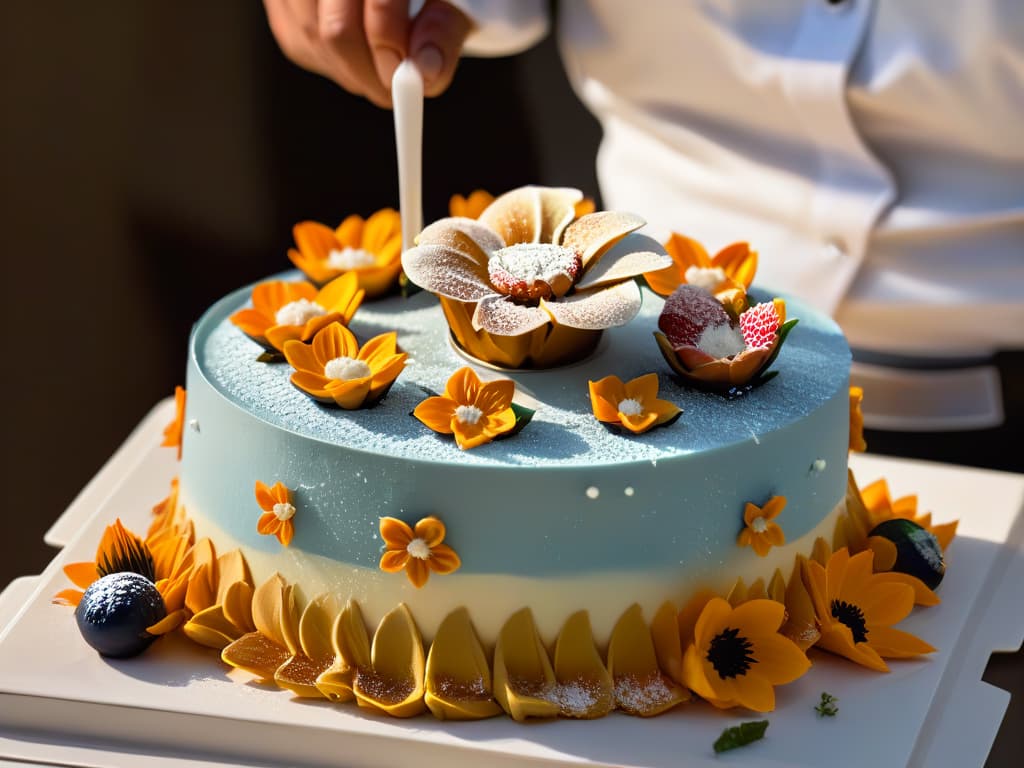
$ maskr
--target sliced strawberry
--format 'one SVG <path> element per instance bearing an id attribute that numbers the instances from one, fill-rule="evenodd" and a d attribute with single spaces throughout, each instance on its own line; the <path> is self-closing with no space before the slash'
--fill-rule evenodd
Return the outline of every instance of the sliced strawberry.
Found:
<path id="1" fill-rule="evenodd" d="M 741 314 L 739 318 L 740 327 L 747 349 L 756 349 L 765 348 L 771 345 L 781 324 L 779 315 L 773 302 L 764 302 L 750 308 Z"/>

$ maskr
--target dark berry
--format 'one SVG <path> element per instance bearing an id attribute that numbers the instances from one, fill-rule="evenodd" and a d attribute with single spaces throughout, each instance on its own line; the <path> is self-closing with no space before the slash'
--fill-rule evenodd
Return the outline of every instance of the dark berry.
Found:
<path id="1" fill-rule="evenodd" d="M 88 587 L 75 612 L 78 627 L 85 641 L 103 656 L 121 658 L 137 655 L 147 648 L 156 637 L 147 632 L 146 628 L 155 624 L 165 617 L 166 611 L 162 597 L 153 583 L 143 576 L 130 572 L 119 572 L 103 576 Z"/>
<path id="2" fill-rule="evenodd" d="M 877 536 L 890 540 L 896 547 L 896 561 L 890 570 L 915 576 L 931 589 L 935 589 L 943 579 L 945 568 L 943 553 L 937 539 L 931 532 L 909 519 L 895 518 L 882 522 L 870 531 L 870 536 Z"/>
<path id="3" fill-rule="evenodd" d="M 730 325 L 730 317 L 720 302 L 706 290 L 684 283 L 669 296 L 660 315 L 658 325 L 673 347 L 688 346 L 696 346 L 704 330 L 711 326 Z"/>

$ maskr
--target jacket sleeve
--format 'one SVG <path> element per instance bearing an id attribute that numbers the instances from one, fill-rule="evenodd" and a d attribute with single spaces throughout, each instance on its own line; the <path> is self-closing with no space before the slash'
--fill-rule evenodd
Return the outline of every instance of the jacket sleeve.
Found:
<path id="1" fill-rule="evenodd" d="M 465 13 L 474 23 L 474 28 L 464 45 L 464 55 L 483 57 L 497 57 L 518 54 L 533 46 L 547 35 L 549 28 L 549 14 L 547 0 L 447 0 Z"/>

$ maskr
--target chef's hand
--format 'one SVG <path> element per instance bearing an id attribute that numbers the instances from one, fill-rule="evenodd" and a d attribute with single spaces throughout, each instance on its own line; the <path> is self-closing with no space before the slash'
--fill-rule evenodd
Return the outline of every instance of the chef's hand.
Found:
<path id="1" fill-rule="evenodd" d="M 409 0 L 263 0 L 270 27 L 283 53 L 296 64 L 333 80 L 351 93 L 364 96 L 379 107 L 392 106 L 390 90 L 393 72 L 404 58 L 411 56 L 423 76 L 425 96 L 436 96 L 443 92 L 451 82 L 464 41 L 472 26 L 470 20 L 460 11 L 443 0 L 427 0 L 415 18 L 409 19 Z"/>

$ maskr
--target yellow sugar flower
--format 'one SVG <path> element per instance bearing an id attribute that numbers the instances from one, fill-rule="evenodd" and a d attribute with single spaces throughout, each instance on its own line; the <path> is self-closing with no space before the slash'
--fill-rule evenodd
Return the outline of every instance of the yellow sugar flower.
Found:
<path id="1" fill-rule="evenodd" d="M 762 508 L 752 503 L 746 503 L 744 511 L 744 522 L 745 526 L 738 536 L 737 541 L 738 546 L 751 546 L 760 558 L 766 556 L 773 546 L 782 546 L 785 542 L 785 536 L 781 527 L 773 521 L 779 514 L 786 504 L 786 498 L 782 496 L 774 496 Z"/>
<path id="2" fill-rule="evenodd" d="M 289 258 L 314 284 L 323 285 L 343 274 L 352 272 L 357 277 L 359 286 L 369 298 L 375 298 L 388 292 L 394 285 L 401 269 L 401 228 L 399 212 L 389 208 L 378 211 L 365 220 L 356 214 L 348 217 L 335 229 L 313 221 L 301 222 L 294 227 L 293 233 L 297 247 L 289 250 Z"/>
<path id="3" fill-rule="evenodd" d="M 482 383 L 472 368 L 464 367 L 454 373 L 447 383 L 444 395 L 427 398 L 417 406 L 413 415 L 432 430 L 444 434 L 453 434 L 459 447 L 464 450 L 479 446 L 516 427 L 516 416 L 512 406 L 515 386 L 512 380 L 503 379 Z"/>
<path id="4" fill-rule="evenodd" d="M 871 519 L 872 527 L 891 519 L 906 519 L 916 523 L 930 532 L 936 537 L 942 549 L 946 550 L 954 537 L 958 524 L 958 520 L 947 523 L 933 523 L 931 513 L 918 514 L 918 499 L 916 495 L 908 495 L 892 500 L 887 481 L 882 478 L 860 489 L 861 497 Z"/>
<path id="5" fill-rule="evenodd" d="M 330 282 L 318 291 L 310 282 L 269 281 L 256 285 L 252 292 L 253 307 L 240 310 L 231 316 L 230 320 L 252 339 L 266 348 L 282 351 L 286 341 L 293 340 L 307 342 L 321 329 L 335 322 L 348 325 L 363 299 L 364 291 L 359 285 L 355 273 L 346 273 Z"/>
<path id="6" fill-rule="evenodd" d="M 175 414 L 173 419 L 164 429 L 161 447 L 172 447 L 177 448 L 177 456 L 180 461 L 182 450 L 185 411 L 186 403 L 186 389 L 180 385 L 175 387 L 174 395 L 175 401 Z"/>
<path id="7" fill-rule="evenodd" d="M 397 352 L 396 334 L 392 332 L 376 336 L 360 347 L 353 333 L 340 323 L 333 323 L 318 331 L 309 345 L 296 341 L 286 342 L 283 349 L 285 357 L 295 370 L 290 379 L 293 385 L 317 401 L 337 405 L 347 410 L 354 410 L 376 403 L 385 395 L 405 366 L 407 354 Z"/>
<path id="8" fill-rule="evenodd" d="M 616 376 L 610 375 L 596 382 L 589 381 L 589 390 L 593 413 L 598 420 L 604 423 L 620 425 L 637 435 L 655 427 L 673 423 L 683 411 L 671 402 L 657 398 L 659 385 L 657 373 L 649 373 L 624 383 Z"/>
<path id="9" fill-rule="evenodd" d="M 461 562 L 455 551 L 443 543 L 446 533 L 445 525 L 433 515 L 420 519 L 413 528 L 403 521 L 390 517 L 381 517 L 379 530 L 386 547 L 379 564 L 380 569 L 391 574 L 404 570 L 410 582 L 417 588 L 424 587 L 432 571 L 439 574 L 449 574 L 460 568 Z"/>
<path id="10" fill-rule="evenodd" d="M 805 561 L 803 577 L 812 600 L 821 635 L 816 645 L 876 671 L 887 672 L 888 668 L 883 658 L 905 658 L 935 651 L 933 647 L 912 635 L 891 627 L 911 613 L 915 600 L 914 587 L 892 580 L 890 574 L 873 574 L 873 553 L 869 550 L 851 556 L 845 547 L 830 555 L 826 567 L 813 560 Z"/>
<path id="11" fill-rule="evenodd" d="M 763 599 L 750 600 L 734 608 L 726 600 L 716 597 L 707 602 L 695 624 L 692 636 L 681 639 L 686 648 L 683 659 L 682 672 L 684 683 L 697 694 L 719 708 L 742 706 L 758 712 L 772 711 L 775 706 L 774 686 L 791 682 L 804 674 L 810 667 L 810 662 L 797 645 L 779 632 L 785 620 L 785 606 L 773 600 Z"/>
<path id="12" fill-rule="evenodd" d="M 293 518 L 297 510 L 292 503 L 291 492 L 283 483 L 278 482 L 271 488 L 260 481 L 256 481 L 255 488 L 255 494 L 258 505 L 264 511 L 257 523 L 257 530 L 262 535 L 275 535 L 284 547 L 288 547 L 294 535 L 294 525 Z"/>

